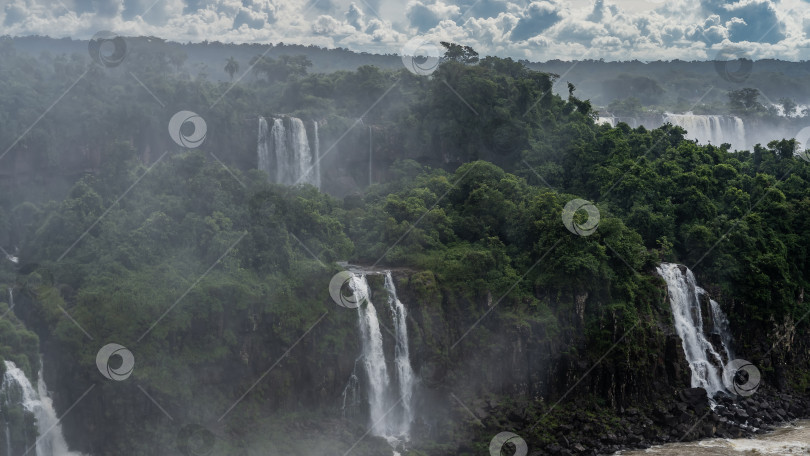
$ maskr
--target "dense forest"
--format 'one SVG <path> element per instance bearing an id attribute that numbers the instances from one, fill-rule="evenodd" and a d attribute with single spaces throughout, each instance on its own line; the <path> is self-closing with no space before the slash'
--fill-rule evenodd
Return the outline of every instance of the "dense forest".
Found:
<path id="1" fill-rule="evenodd" d="M 503 431 L 517 432 L 540 455 L 561 443 L 558 434 L 632 433 L 618 417 L 628 408 L 655 408 L 689 381 L 666 373 L 665 347 L 672 334 L 665 284 L 654 269 L 662 261 L 686 264 L 727 312 L 739 352 L 758 366 L 766 388 L 804 394 L 810 387 L 807 286 L 810 249 L 810 165 L 796 140 L 781 137 L 747 152 L 689 141 L 683 129 L 669 124 L 655 130 L 598 124 L 595 106 L 570 83 L 559 95 L 559 74 L 532 70 L 524 61 L 448 53 L 434 73 L 422 77 L 402 67 L 359 66 L 355 69 L 316 73 L 306 55 L 260 55 L 238 64 L 249 75 L 232 85 L 224 58 L 217 79 L 191 71 L 170 47 L 131 45 L 122 64 L 105 68 L 85 54 L 28 54 L 4 39 L 0 53 L 0 246 L 20 264 L 0 259 L 0 284 L 15 291 L 16 309 L 0 305 L 0 354 L 33 376 L 41 350 L 57 411 L 71 410 L 62 423 L 71 446 L 90 454 L 144 455 L 149 454 L 385 454 L 386 440 L 367 435 L 363 412 L 347 415 L 343 393 L 358 354 L 357 315 L 333 303 L 327 286 L 342 262 L 392 269 L 411 316 L 412 361 L 421 378 L 423 414 L 405 455 L 484 455 L 493 436 Z M 337 197 L 307 185 L 282 187 L 256 168 L 256 118 L 279 114 L 322 121 L 324 151 L 341 141 L 359 122 L 380 132 L 394 159 L 372 186 Z M 136 367 L 127 382 L 106 381 L 95 368 L 98 349 L 111 341 L 126 346 L 135 355 Z M 200 113 L 208 128 L 203 146 L 188 150 L 172 142 L 165 126 L 180 109 Z M 584 236 L 564 224 L 565 206 L 575 198 L 593 202 L 599 225 Z M 596 429 L 568 429 L 573 415 L 585 415 Z M 202 432 L 205 449 L 189 453 L 187 438 Z M 573 223 L 582 227 L 590 215 L 579 210 Z"/>

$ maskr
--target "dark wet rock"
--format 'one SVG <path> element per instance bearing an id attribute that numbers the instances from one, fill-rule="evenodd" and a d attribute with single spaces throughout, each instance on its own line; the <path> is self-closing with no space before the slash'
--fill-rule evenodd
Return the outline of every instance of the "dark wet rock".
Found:
<path id="1" fill-rule="evenodd" d="M 679 394 L 680 399 L 694 409 L 699 410 L 704 408 L 709 405 L 708 396 L 706 390 L 703 388 L 697 387 L 699 388 L 687 388 L 680 391 Z"/>

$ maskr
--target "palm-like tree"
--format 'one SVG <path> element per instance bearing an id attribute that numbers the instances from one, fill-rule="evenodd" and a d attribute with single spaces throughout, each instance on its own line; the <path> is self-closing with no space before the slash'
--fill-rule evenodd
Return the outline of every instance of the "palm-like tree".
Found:
<path id="1" fill-rule="evenodd" d="M 239 63 L 232 57 L 230 57 L 227 61 L 225 68 L 224 68 L 226 73 L 227 72 L 230 76 L 231 80 L 233 79 L 233 75 L 237 72 L 239 71 Z"/>

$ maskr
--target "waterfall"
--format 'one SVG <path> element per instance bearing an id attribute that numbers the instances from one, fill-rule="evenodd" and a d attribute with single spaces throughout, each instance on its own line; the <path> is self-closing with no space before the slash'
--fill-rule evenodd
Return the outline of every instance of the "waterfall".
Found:
<path id="1" fill-rule="evenodd" d="M 39 436 L 36 445 L 36 456 L 68 456 L 79 455 L 79 453 L 70 452 L 63 435 L 61 425 L 58 420 L 50 398 L 40 368 L 37 383 L 37 390 L 34 389 L 23 371 L 10 361 L 5 361 L 6 371 L 0 391 L 5 401 L 5 406 L 20 405 L 28 412 L 33 414 L 36 419 L 36 423 Z M 11 455 L 10 431 L 7 424 L 6 432 L 8 450 Z"/>
<path id="2" fill-rule="evenodd" d="M 275 119 L 271 132 L 273 151 L 276 161 L 276 183 L 289 184 L 294 181 L 288 180 L 293 171 L 290 167 L 291 161 L 289 158 L 287 147 L 286 132 L 283 119 Z"/>
<path id="3" fill-rule="evenodd" d="M 314 146 L 313 165 L 313 185 L 317 188 L 321 189 L 320 157 L 320 150 L 319 127 L 318 121 L 313 121 Z"/>
<path id="4" fill-rule="evenodd" d="M 320 189 L 320 165 L 318 161 L 320 147 L 317 122 L 314 127 L 315 143 L 315 157 L 311 151 L 305 125 L 301 119 L 289 117 L 289 129 L 285 125 L 285 119 L 281 118 L 274 119 L 272 128 L 267 133 L 268 125 L 264 118 L 260 117 L 257 149 L 258 161 L 258 168 L 275 177 L 275 182 L 286 185 L 293 185 L 301 183 L 308 183 Z"/>
<path id="5" fill-rule="evenodd" d="M 368 380 L 368 390 L 370 415 L 372 426 L 372 433 L 376 435 L 385 436 L 389 435 L 388 424 L 386 420 L 390 401 L 388 396 L 390 381 L 383 348 L 383 341 L 376 309 L 371 300 L 367 281 L 365 275 L 352 277 L 350 284 L 352 290 L 359 301 L 365 300 L 365 305 L 358 306 L 358 315 L 362 341 L 362 347 L 363 361 Z"/>
<path id="6" fill-rule="evenodd" d="M 359 379 L 357 375 L 357 363 L 363 358 L 357 358 L 355 361 L 355 366 L 344 390 L 342 396 L 342 404 L 341 411 L 342 417 L 353 416 L 359 404 L 358 392 L 359 390 Z"/>
<path id="7" fill-rule="evenodd" d="M 271 171 L 270 153 L 268 145 L 268 126 L 265 117 L 259 117 L 259 123 L 258 146 L 257 150 L 258 160 L 258 169 L 265 172 L 269 175 Z"/>
<path id="8" fill-rule="evenodd" d="M 402 399 L 403 411 L 399 428 L 402 434 L 408 436 L 410 429 L 410 424 L 413 419 L 411 404 L 414 382 L 414 374 L 410 363 L 406 320 L 407 312 L 404 306 L 398 299 L 392 276 L 390 271 L 385 272 L 385 288 L 388 294 L 388 300 L 389 308 L 393 317 L 396 336 L 395 355 L 395 364 L 399 388 L 399 395 Z"/>
<path id="9" fill-rule="evenodd" d="M 691 386 L 705 388 L 710 399 L 717 391 L 725 391 L 722 380 L 723 359 L 709 339 L 704 331 L 700 297 L 706 295 L 705 291 L 697 285 L 693 273 L 686 267 L 683 273 L 680 265 L 668 263 L 662 263 L 656 270 L 666 281 L 676 330 L 682 341 L 683 350 L 691 370 Z M 730 353 L 724 340 L 730 340 L 727 329 L 718 324 L 715 318 L 715 325 L 713 329 L 721 331 L 722 347 L 726 354 Z"/>
<path id="10" fill-rule="evenodd" d="M 305 127 L 303 121 L 297 118 L 290 118 L 290 134 L 292 149 L 292 158 L 295 169 L 296 178 L 293 183 L 305 182 L 308 183 L 313 183 L 312 168 L 312 159 L 311 152 Z"/>
<path id="11" fill-rule="evenodd" d="M 385 287 L 388 297 L 388 303 L 394 328 L 395 342 L 393 364 L 393 375 L 389 374 L 388 363 L 386 359 L 380 321 L 376 308 L 372 301 L 366 274 L 358 273 L 351 278 L 349 286 L 359 301 L 364 303 L 357 308 L 361 339 L 363 365 L 367 381 L 365 388 L 367 393 L 372 434 L 384 437 L 391 443 L 408 439 L 413 415 L 412 399 L 415 377 L 410 363 L 406 322 L 407 316 L 406 308 L 398 298 L 390 271 L 385 272 Z M 346 398 L 344 391 L 344 404 Z"/>
<path id="12" fill-rule="evenodd" d="M 683 114 L 678 114 L 666 113 L 663 117 L 663 124 L 668 122 L 681 127 L 688 131 L 688 138 L 696 140 L 701 143 L 710 142 L 717 147 L 723 143 L 730 143 L 734 148 L 741 149 L 746 148 L 745 137 L 745 128 L 743 120 L 738 117 L 732 116 L 706 115 L 695 115 L 690 112 Z"/>
<path id="13" fill-rule="evenodd" d="M 734 359 L 733 354 L 730 328 L 730 324 L 725 314 L 716 301 L 710 299 L 711 311 L 712 309 L 713 331 L 714 333 L 720 336 L 726 357 L 725 362 L 727 363 Z"/>
<path id="14" fill-rule="evenodd" d="M 666 113 L 662 115 L 643 115 L 639 118 L 629 117 L 618 117 L 607 114 L 596 118 L 596 124 L 607 123 L 614 128 L 619 122 L 624 122 L 634 129 L 643 124 L 646 128 L 657 128 L 667 123 L 684 128 L 687 132 L 687 138 L 698 141 L 703 144 L 710 142 L 717 147 L 723 143 L 729 143 L 735 149 L 743 149 L 751 147 L 747 141 L 745 125 L 743 120 L 737 116 L 719 115 L 698 115 L 688 112 L 682 114 Z"/>
<path id="15" fill-rule="evenodd" d="M 6 455 L 8 456 L 12 456 L 12 448 L 11 441 L 10 428 L 8 422 L 6 422 L 5 428 L 6 450 Z"/>

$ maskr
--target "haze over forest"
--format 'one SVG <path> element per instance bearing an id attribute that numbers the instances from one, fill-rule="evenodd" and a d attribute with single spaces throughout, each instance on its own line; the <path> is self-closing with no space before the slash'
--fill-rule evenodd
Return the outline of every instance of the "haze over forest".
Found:
<path id="1" fill-rule="evenodd" d="M 303 4 L 273 0 L 188 0 L 58 1 L 7 0 L 0 11 L 0 304 L 0 456 L 272 455 L 467 456 L 597 455 L 638 450 L 659 454 L 800 453 L 810 446 L 810 305 L 804 297 L 810 283 L 810 10 L 804 0 L 553 1 L 319 0 Z"/>

